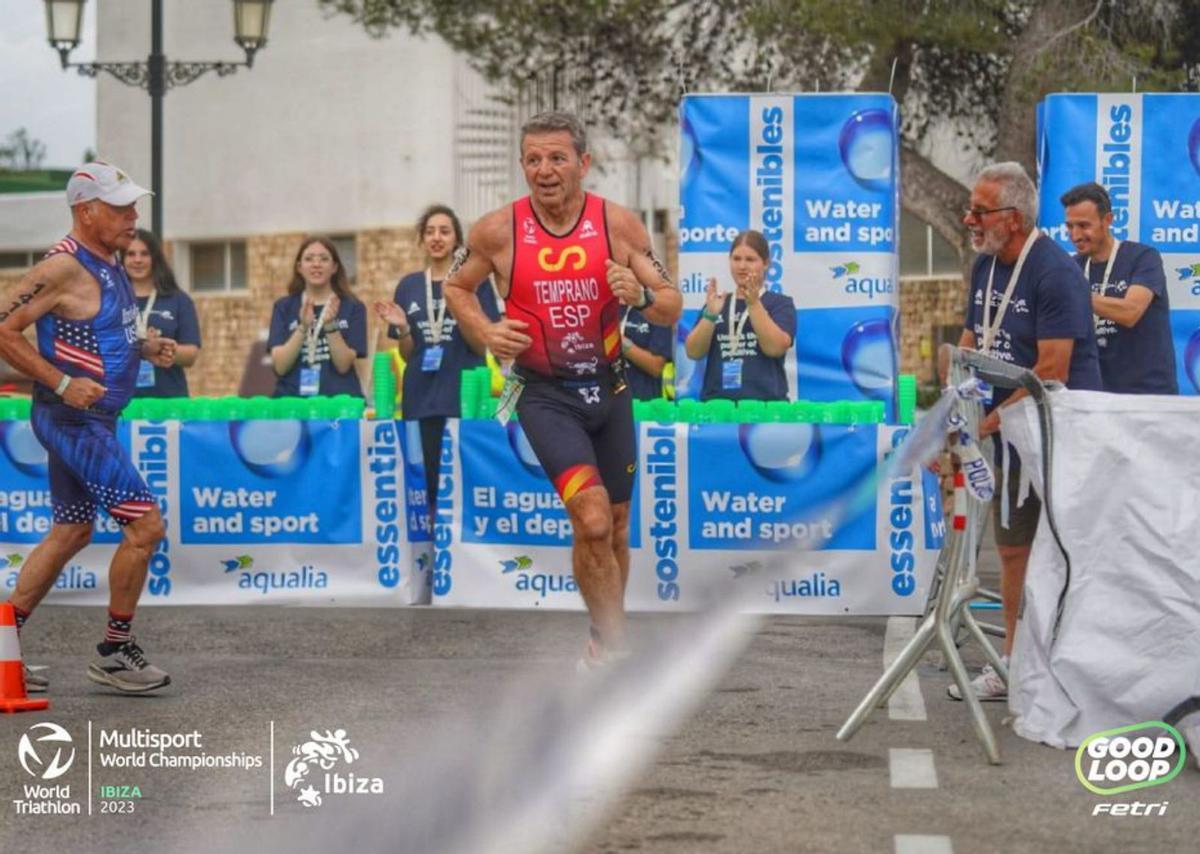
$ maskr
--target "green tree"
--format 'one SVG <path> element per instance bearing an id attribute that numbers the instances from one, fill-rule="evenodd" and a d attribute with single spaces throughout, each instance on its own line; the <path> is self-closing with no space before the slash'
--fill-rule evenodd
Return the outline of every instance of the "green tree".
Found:
<path id="1" fill-rule="evenodd" d="M 32 137 L 27 129 L 23 127 L 10 133 L 6 139 L 5 144 L 0 147 L 0 163 L 6 168 L 16 171 L 30 171 L 39 169 L 45 157 L 46 147 L 42 142 Z"/>
<path id="2" fill-rule="evenodd" d="M 959 219 L 969 189 L 929 160 L 928 133 L 935 127 L 953 127 L 961 146 L 973 159 L 1016 159 L 1034 173 L 1034 105 L 1049 91 L 1126 90 L 1136 77 L 1139 90 L 1194 88 L 1200 83 L 1200 4 L 1195 0 L 849 0 L 541 0 L 498 3 L 479 0 L 319 0 L 329 13 L 349 15 L 377 37 L 399 28 L 419 35 L 436 34 L 465 56 L 486 77 L 520 94 L 532 89 L 608 128 L 640 154 L 660 152 L 671 142 L 677 102 L 684 91 L 892 91 L 902 108 L 902 187 L 904 207 L 924 219 L 965 256 L 967 248 Z"/>

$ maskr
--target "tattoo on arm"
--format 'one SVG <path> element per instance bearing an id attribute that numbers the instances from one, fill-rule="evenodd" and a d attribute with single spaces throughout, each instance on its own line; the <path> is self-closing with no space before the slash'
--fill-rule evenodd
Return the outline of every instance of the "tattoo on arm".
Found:
<path id="1" fill-rule="evenodd" d="M 466 263 L 471 254 L 469 247 L 465 246 L 460 246 L 455 250 L 453 263 L 447 275 L 447 280 L 455 277 Z"/>
<path id="2" fill-rule="evenodd" d="M 651 247 L 647 247 L 644 253 L 664 283 L 671 288 L 675 286 L 665 266 L 657 257 Z"/>
<path id="3" fill-rule="evenodd" d="M 35 296 L 47 287 L 47 282 L 38 282 L 33 285 L 32 289 L 24 291 L 16 295 L 11 304 L 6 308 L 0 310 L 0 323 L 4 322 L 16 311 L 33 300 Z"/>

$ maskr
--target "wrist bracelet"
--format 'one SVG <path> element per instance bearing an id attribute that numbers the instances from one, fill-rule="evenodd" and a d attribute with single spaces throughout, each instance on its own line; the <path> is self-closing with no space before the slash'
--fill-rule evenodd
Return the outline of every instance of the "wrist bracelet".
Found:
<path id="1" fill-rule="evenodd" d="M 405 326 L 405 328 L 397 330 L 397 341 L 401 340 L 411 335 L 411 328 Z"/>
<path id="2" fill-rule="evenodd" d="M 720 320 L 720 314 L 710 314 L 705 307 L 701 312 L 701 318 L 709 321 L 715 324 Z"/>
<path id="3" fill-rule="evenodd" d="M 340 327 L 336 321 L 331 321 L 323 325 L 322 329 L 326 335 L 332 334 L 335 332 L 340 332 Z"/>
<path id="4" fill-rule="evenodd" d="M 64 373 L 62 377 L 54 390 L 57 396 L 62 397 L 70 384 L 72 377 Z"/>

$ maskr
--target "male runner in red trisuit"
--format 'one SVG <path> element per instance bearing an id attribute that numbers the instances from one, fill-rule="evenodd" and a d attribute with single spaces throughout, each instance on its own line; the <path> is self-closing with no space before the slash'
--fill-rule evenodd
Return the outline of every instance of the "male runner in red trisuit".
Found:
<path id="1" fill-rule="evenodd" d="M 522 429 L 564 503 L 573 526 L 573 572 L 593 622 L 583 664 L 591 667 L 603 664 L 625 647 L 624 593 L 629 572 L 628 525 L 636 456 L 631 395 L 624 382 L 621 355 L 620 304 L 635 306 L 650 323 L 671 326 L 680 316 L 683 299 L 654 253 L 644 225 L 631 211 L 581 189 L 591 161 L 583 125 L 571 114 L 547 111 L 532 118 L 522 128 L 521 163 L 531 195 L 483 216 L 470 231 L 466 246 L 445 282 L 446 299 L 464 334 L 503 360 L 516 360 L 510 382 L 524 382 L 516 406 Z M 493 275 L 505 300 L 505 317 L 493 324 L 482 311 L 474 288 Z"/>

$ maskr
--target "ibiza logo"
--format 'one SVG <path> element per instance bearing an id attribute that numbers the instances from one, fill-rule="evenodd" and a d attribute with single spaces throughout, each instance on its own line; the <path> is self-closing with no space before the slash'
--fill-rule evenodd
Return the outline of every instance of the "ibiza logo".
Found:
<path id="1" fill-rule="evenodd" d="M 594 349 L 594 342 L 587 340 L 580 332 L 572 331 L 563 336 L 562 341 L 563 350 L 567 353 L 573 355 L 588 352 Z"/>
<path id="2" fill-rule="evenodd" d="M 62 726 L 51 722 L 44 722 L 33 725 L 21 738 L 18 747 L 18 758 L 22 768 L 30 775 L 44 781 L 54 780 L 66 774 L 72 766 L 75 756 L 72 737 Z"/>
<path id="3" fill-rule="evenodd" d="M 525 217 L 522 223 L 522 230 L 523 234 L 522 243 L 537 245 L 536 227 L 534 221 L 531 217 Z"/>
<path id="4" fill-rule="evenodd" d="M 590 219 L 583 219 L 580 235 L 581 238 L 589 238 L 598 236 L 598 233 Z"/>
<path id="5" fill-rule="evenodd" d="M 297 799 L 305 808 L 321 806 L 323 802 L 322 795 L 383 794 L 383 782 L 380 778 L 359 776 L 352 773 L 341 773 L 334 769 L 339 765 L 352 765 L 360 759 L 360 752 L 351 746 L 349 738 L 344 728 L 330 732 L 327 728 L 323 734 L 316 731 L 310 731 L 308 740 L 292 748 L 294 757 L 285 768 L 285 784 L 292 790 L 298 790 Z"/>
<path id="6" fill-rule="evenodd" d="M 563 249 L 556 257 L 552 247 L 545 247 L 540 250 L 537 257 L 539 265 L 542 269 L 548 272 L 560 272 L 570 264 L 570 269 L 576 271 L 582 270 L 587 262 L 587 255 L 583 247 L 573 245 Z"/>
<path id="7" fill-rule="evenodd" d="M 576 372 L 577 375 L 582 376 L 595 373 L 598 367 L 598 357 L 593 357 L 585 361 L 570 362 L 569 367 Z"/>

